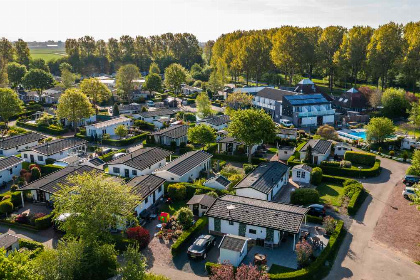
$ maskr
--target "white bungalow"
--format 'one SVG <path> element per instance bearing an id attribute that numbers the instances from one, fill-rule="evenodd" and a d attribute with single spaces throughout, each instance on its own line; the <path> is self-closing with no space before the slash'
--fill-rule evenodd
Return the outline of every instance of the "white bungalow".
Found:
<path id="1" fill-rule="evenodd" d="M 13 136 L 5 137 L 0 139 L 0 156 L 9 156 L 18 154 L 21 151 L 38 145 L 41 140 L 45 138 L 42 134 L 32 132 Z"/>
<path id="2" fill-rule="evenodd" d="M 225 137 L 218 140 L 217 139 L 218 147 L 218 153 L 221 153 L 234 154 L 240 146 L 244 146 L 244 143 L 241 142 L 232 137 Z M 251 149 L 251 154 L 254 154 L 258 147 L 258 145 L 253 145 Z M 245 154 L 248 155 L 248 149 L 249 148 L 245 147 Z"/>
<path id="3" fill-rule="evenodd" d="M 115 136 L 115 130 L 118 126 L 123 125 L 127 127 L 127 130 L 131 125 L 131 119 L 124 117 L 117 117 L 119 118 L 115 118 L 105 121 L 89 125 L 86 126 L 86 136 L 94 137 L 98 137 L 100 138 L 105 134 L 107 134 L 111 136 Z"/>
<path id="4" fill-rule="evenodd" d="M 4 158 L 0 158 L 0 185 L 2 185 L 8 182 L 13 180 L 13 176 L 19 176 L 22 166 L 23 160 L 19 158 L 14 156 L 9 156 L 11 157 Z"/>
<path id="5" fill-rule="evenodd" d="M 346 143 L 342 142 L 340 142 L 336 144 L 334 150 L 334 155 L 339 157 L 342 158 L 344 157 L 344 154 L 348 151 L 352 151 L 352 149 L 350 145 Z"/>
<path id="6" fill-rule="evenodd" d="M 168 127 L 155 132 L 151 134 L 151 137 L 154 137 L 155 142 L 162 145 L 170 146 L 171 142 L 175 142 L 176 146 L 180 146 L 181 143 L 187 143 L 188 139 L 187 133 L 188 131 L 188 126 L 186 125 L 173 125 L 175 126 Z"/>
<path id="7" fill-rule="evenodd" d="M 295 182 L 299 183 L 310 184 L 311 178 L 312 167 L 311 167 L 307 165 L 303 164 L 301 165 L 297 165 L 292 168 L 292 180 Z"/>
<path id="8" fill-rule="evenodd" d="M 309 145 L 312 149 L 312 160 L 314 164 L 318 164 L 319 165 L 322 161 L 326 161 L 330 155 L 331 151 L 332 143 L 331 141 L 323 140 L 319 140 L 311 139 L 301 148 L 299 152 L 300 154 L 300 159 L 303 160 L 306 158 L 306 153 Z"/>
<path id="9" fill-rule="evenodd" d="M 416 149 L 420 148 L 420 141 L 417 141 L 417 139 L 412 137 L 406 137 L 402 139 L 401 144 L 401 149 L 406 149 L 408 150 L 413 148 Z"/>
<path id="10" fill-rule="evenodd" d="M 295 147 L 291 146 L 279 146 L 278 149 L 277 153 L 278 157 L 279 160 L 286 161 L 293 155 L 296 149 Z"/>
<path id="11" fill-rule="evenodd" d="M 199 195 L 194 195 L 187 203 L 188 206 L 195 216 L 201 217 L 214 202 L 215 202 L 216 198 L 213 197 L 206 194 L 201 194 Z"/>

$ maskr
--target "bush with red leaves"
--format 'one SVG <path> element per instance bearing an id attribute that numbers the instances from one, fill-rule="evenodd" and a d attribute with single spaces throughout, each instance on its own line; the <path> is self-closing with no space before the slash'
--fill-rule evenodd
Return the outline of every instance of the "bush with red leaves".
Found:
<path id="1" fill-rule="evenodd" d="M 127 237 L 130 239 L 136 240 L 138 242 L 140 249 L 142 249 L 146 248 L 150 241 L 150 234 L 148 230 L 140 226 L 135 226 L 137 227 L 128 228 L 126 232 L 127 233 Z"/>

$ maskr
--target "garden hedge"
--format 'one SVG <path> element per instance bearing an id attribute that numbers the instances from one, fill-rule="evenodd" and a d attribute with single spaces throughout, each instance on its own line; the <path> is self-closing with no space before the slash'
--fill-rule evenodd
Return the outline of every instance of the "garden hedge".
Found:
<path id="1" fill-rule="evenodd" d="M 357 190 L 353 195 L 348 204 L 347 211 L 348 209 L 348 214 L 354 216 L 357 212 L 363 203 L 366 198 L 368 194 L 366 190 L 367 189 L 362 188 L 362 189 Z"/>
<path id="2" fill-rule="evenodd" d="M 35 227 L 31 225 L 27 224 L 23 224 L 6 220 L 4 219 L 0 219 L 0 224 L 6 225 L 7 227 L 12 228 L 18 228 L 28 230 L 34 232 L 38 232 L 38 229 Z"/>
<path id="3" fill-rule="evenodd" d="M 53 165 L 46 164 L 48 165 L 39 165 L 41 169 L 41 173 L 43 177 L 44 176 L 51 173 L 55 172 L 64 168 L 65 167 Z"/>
<path id="4" fill-rule="evenodd" d="M 319 195 L 318 191 L 314 189 L 304 188 L 298 188 L 298 189 L 291 193 L 290 202 L 291 204 L 300 205 L 306 205 L 316 203 L 320 202 L 319 201 Z"/>
<path id="5" fill-rule="evenodd" d="M 45 126 L 41 126 L 29 124 L 24 122 L 20 120 L 19 119 L 16 123 L 17 126 L 23 127 L 31 130 L 35 130 L 41 132 L 42 132 L 53 135 L 61 135 L 69 131 L 68 130 L 67 128 L 62 128 L 58 129 Z"/>
<path id="6" fill-rule="evenodd" d="M 119 139 L 121 140 L 115 139 L 102 139 L 101 142 L 104 145 L 116 146 L 117 147 L 122 146 L 126 146 L 132 144 L 141 142 L 147 138 L 147 135 L 151 134 L 149 132 L 146 132 L 141 134 L 125 139 Z M 92 137 L 88 137 L 79 133 L 75 135 L 77 136 L 76 137 L 84 139 L 88 141 L 92 141 Z"/>
<path id="7" fill-rule="evenodd" d="M 347 151 L 344 156 L 344 160 L 346 160 L 352 162 L 352 164 L 359 164 L 369 166 L 373 166 L 375 163 L 376 156 L 374 154 L 370 153 L 353 151 Z"/>
<path id="8" fill-rule="evenodd" d="M 322 182 L 328 182 L 338 184 L 344 184 L 345 181 L 348 180 L 347 178 L 343 177 L 328 175 L 323 174 Z"/>
<path id="9" fill-rule="evenodd" d="M 113 238 L 115 242 L 115 249 L 122 253 L 126 250 L 129 245 L 133 245 L 135 244 L 135 240 L 126 238 L 121 233 L 119 234 L 112 235 Z"/>
<path id="10" fill-rule="evenodd" d="M 115 151 L 111 152 L 99 157 L 101 159 L 105 162 L 107 162 L 111 161 L 114 154 L 121 153 L 125 153 L 126 151 L 126 149 L 122 149 Z"/>
<path id="11" fill-rule="evenodd" d="M 13 192 L 11 193 L 11 197 L 10 199 L 14 206 L 14 207 L 18 207 L 22 205 L 22 201 L 21 192 L 19 191 L 15 191 L 17 192 Z"/>
<path id="12" fill-rule="evenodd" d="M 40 249 L 38 248 L 44 249 L 44 245 L 42 243 L 34 241 L 24 238 L 20 238 L 19 241 L 19 247 L 23 247 L 28 249 L 31 250 Z"/>
<path id="13" fill-rule="evenodd" d="M 318 257 L 309 266 L 302 269 L 291 272 L 280 273 L 276 274 L 269 274 L 270 279 L 287 279 L 291 280 L 316 279 L 321 279 L 327 275 L 333 264 L 334 260 L 334 254 L 338 249 L 343 239 L 345 234 L 345 230 L 343 228 L 343 221 L 338 221 L 334 231 L 327 245 Z M 329 265 L 325 267 L 325 263 L 328 259 Z"/>
<path id="14" fill-rule="evenodd" d="M 174 257 L 182 251 L 183 247 L 184 244 L 194 237 L 194 235 L 198 233 L 202 230 L 204 229 L 208 222 L 208 218 L 206 217 L 202 217 L 190 228 L 182 233 L 174 243 L 171 247 L 171 253 L 173 257 Z"/>
<path id="15" fill-rule="evenodd" d="M 53 213 L 51 213 L 49 214 L 37 219 L 35 219 L 35 226 L 38 230 L 42 230 L 47 229 L 52 226 L 52 223 Z"/>

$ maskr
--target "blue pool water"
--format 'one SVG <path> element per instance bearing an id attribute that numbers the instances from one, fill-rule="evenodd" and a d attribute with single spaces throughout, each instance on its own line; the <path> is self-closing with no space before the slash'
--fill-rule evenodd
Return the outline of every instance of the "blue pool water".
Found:
<path id="1" fill-rule="evenodd" d="M 348 133 L 351 135 L 352 135 L 362 138 L 364 140 L 366 140 L 366 131 L 362 131 L 356 132 L 357 131 L 352 131 Z"/>

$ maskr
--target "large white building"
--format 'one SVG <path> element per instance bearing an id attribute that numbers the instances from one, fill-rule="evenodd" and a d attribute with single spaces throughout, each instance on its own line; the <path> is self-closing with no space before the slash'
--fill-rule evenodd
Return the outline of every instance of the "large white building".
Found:
<path id="1" fill-rule="evenodd" d="M 46 160 L 49 159 L 60 160 L 69 156 L 87 152 L 86 151 L 86 147 L 87 141 L 77 138 L 61 138 L 63 139 L 58 139 L 39 145 L 33 147 L 28 150 L 22 152 L 21 154 L 24 161 L 33 163 L 42 164 L 46 164 Z"/>
<path id="2" fill-rule="evenodd" d="M 275 122 L 279 122 L 282 117 L 282 110 L 283 96 L 296 94 L 292 91 L 277 89 L 266 87 L 261 90 L 254 96 L 253 101 L 253 105 L 258 108 L 264 109 L 272 118 Z"/>
<path id="3" fill-rule="evenodd" d="M 12 136 L 6 137 L 0 139 L 0 156 L 8 156 L 15 155 L 19 153 L 23 150 L 28 149 L 35 146 L 39 144 L 39 142 L 45 138 L 43 135 L 33 132 Z"/>
<path id="4" fill-rule="evenodd" d="M 211 168 L 211 159 L 212 155 L 208 153 L 201 150 L 197 150 L 186 153 L 172 161 L 165 166 L 153 172 L 153 174 L 162 178 L 169 182 L 192 182 L 200 177 L 200 171 L 209 171 Z"/>
<path id="5" fill-rule="evenodd" d="M 121 116 L 123 117 L 114 118 L 106 121 L 100 122 L 86 126 L 86 136 L 93 137 L 97 137 L 101 138 L 104 134 L 107 134 L 111 136 L 115 136 L 115 130 L 119 125 L 123 125 L 127 127 L 127 130 L 131 125 L 131 119 Z"/>
<path id="6" fill-rule="evenodd" d="M 22 168 L 22 164 L 23 160 L 14 156 L 10 156 L 6 158 L 0 158 L 0 185 L 2 185 L 7 182 L 12 181 L 14 175 L 15 176 L 19 176 L 20 172 Z"/>
<path id="7" fill-rule="evenodd" d="M 172 152 L 156 147 L 147 147 L 119 157 L 109 162 L 108 163 L 108 173 L 113 175 L 130 178 L 138 176 L 150 174 L 157 169 L 162 167 L 166 165 L 166 160 L 172 153 Z"/>
<path id="8" fill-rule="evenodd" d="M 288 184 L 289 172 L 290 169 L 287 165 L 277 161 L 270 161 L 272 162 L 263 163 L 261 164 L 251 172 L 241 181 L 234 187 L 236 194 L 240 196 L 253 198 L 270 201 L 274 198 L 284 185 Z"/>

